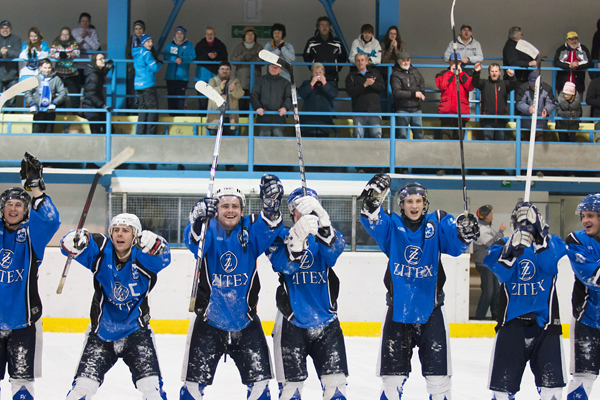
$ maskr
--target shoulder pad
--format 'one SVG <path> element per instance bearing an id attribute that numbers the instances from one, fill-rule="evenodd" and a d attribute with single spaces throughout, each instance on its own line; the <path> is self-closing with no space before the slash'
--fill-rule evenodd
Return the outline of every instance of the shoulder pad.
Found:
<path id="1" fill-rule="evenodd" d="M 578 239 L 575 233 L 576 232 L 571 232 L 567 237 L 565 240 L 565 243 L 569 245 L 570 244 L 582 245 L 581 241 Z"/>

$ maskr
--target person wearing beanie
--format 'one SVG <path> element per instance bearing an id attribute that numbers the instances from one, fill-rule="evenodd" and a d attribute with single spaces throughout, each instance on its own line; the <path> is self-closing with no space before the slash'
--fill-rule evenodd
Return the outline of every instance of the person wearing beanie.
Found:
<path id="1" fill-rule="evenodd" d="M 140 37 L 140 46 L 133 49 L 135 73 L 134 85 L 139 99 L 139 104 L 138 109 L 158 109 L 158 98 L 155 84 L 156 74 L 162 66 L 162 62 L 155 59 L 152 53 L 153 43 L 152 39 L 149 35 L 145 34 Z M 138 114 L 138 121 L 143 123 L 137 123 L 136 134 L 156 134 L 156 124 L 144 124 L 143 122 L 158 122 L 158 115 L 155 113 L 142 112 Z"/>
<path id="2" fill-rule="evenodd" d="M 401 115 L 396 117 L 396 139 L 407 139 L 410 125 L 414 139 L 423 139 L 422 130 L 421 104 L 425 97 L 425 85 L 423 77 L 417 68 L 411 65 L 411 59 L 408 52 L 402 51 L 397 54 L 397 63 L 393 68 L 390 80 L 394 102 L 394 112 Z M 418 114 L 416 115 L 406 115 L 408 114 Z"/>
<path id="3" fill-rule="evenodd" d="M 228 53 L 225 44 L 216 37 L 216 29 L 212 26 L 206 26 L 205 31 L 205 37 L 195 45 L 196 61 L 204 62 L 227 61 L 228 57 Z M 209 83 L 210 79 L 217 75 L 219 67 L 219 64 L 212 63 L 210 64 L 196 64 L 195 81 L 202 81 Z M 198 100 L 199 102 L 199 110 L 206 110 L 208 106 L 208 98 L 204 97 L 201 93 L 197 93 L 201 96 Z"/>
<path id="4" fill-rule="evenodd" d="M 562 88 L 566 82 L 570 82 L 574 83 L 579 94 L 583 94 L 585 87 L 585 73 L 587 69 L 593 67 L 591 57 L 588 48 L 580 43 L 577 32 L 572 31 L 567 33 L 566 38 L 566 42 L 557 49 L 555 53 L 553 66 L 563 70 L 556 73 L 556 88 Z"/>
<path id="5" fill-rule="evenodd" d="M 537 72 L 531 72 L 529 75 L 528 87 L 525 91 L 521 99 L 517 104 L 517 108 L 523 116 L 532 116 L 535 111 L 538 117 L 536 123 L 536 140 L 545 141 L 548 127 L 548 120 L 545 118 L 551 115 L 555 108 L 555 100 L 552 94 L 552 87 L 543 82 L 540 82 L 539 98 L 538 105 L 538 110 L 534 111 L 533 107 L 535 95 L 535 84 L 537 77 Z M 532 122 L 532 118 L 523 118 L 521 121 L 521 140 L 529 140 Z"/>
<path id="6" fill-rule="evenodd" d="M 563 89 L 557 96 L 557 102 L 556 115 L 562 119 L 556 119 L 556 129 L 559 130 L 559 138 L 560 142 L 576 142 L 576 133 L 579 129 L 579 119 L 582 114 L 582 107 L 579 93 L 577 92 L 575 83 L 571 82 L 566 82 L 563 87 Z"/>
<path id="7" fill-rule="evenodd" d="M 285 41 L 286 33 L 286 28 L 283 24 L 275 23 L 271 28 L 271 34 L 272 40 L 264 45 L 264 49 L 273 53 L 291 63 L 295 60 L 295 54 L 294 47 L 289 43 Z M 286 70 L 282 70 L 279 75 L 284 78 L 290 83 L 290 75 Z"/>
<path id="8" fill-rule="evenodd" d="M 7 20 L 0 21 L 0 58 L 4 60 L 18 58 L 21 50 L 22 42 L 21 38 L 16 35 L 12 34 L 12 24 Z M 0 62 L 0 92 L 3 92 L 18 82 L 19 78 L 19 70 L 17 62 Z M 14 97 L 5 102 L 5 107 L 11 107 L 16 99 Z"/>
<path id="9" fill-rule="evenodd" d="M 140 39 L 146 30 L 146 26 L 144 20 L 136 20 L 133 24 L 132 31 L 134 32 L 127 38 L 125 54 L 125 59 L 133 60 L 132 48 L 140 46 Z M 126 100 L 127 108 L 134 109 L 138 108 L 138 99 L 135 90 L 134 84 L 135 70 L 133 62 L 127 62 L 127 78 L 126 82 L 127 98 Z M 152 51 L 154 55 L 154 48 Z"/>
<path id="10" fill-rule="evenodd" d="M 178 26 L 175 30 L 174 39 L 166 45 L 163 55 L 164 61 L 168 63 L 165 79 L 167 84 L 167 91 L 169 96 L 180 96 L 180 98 L 168 98 L 168 106 L 170 110 L 181 110 L 185 109 L 185 97 L 190 74 L 189 73 L 190 64 L 196 57 L 195 49 L 191 42 L 185 38 L 187 31 L 183 26 Z M 182 115 L 175 113 L 170 113 L 171 116 Z"/>
<path id="11" fill-rule="evenodd" d="M 230 61 L 249 62 L 260 62 L 262 61 L 258 55 L 263 48 L 256 40 L 256 32 L 254 27 L 250 26 L 246 26 L 242 32 L 242 41 L 234 48 L 230 57 Z M 250 82 L 251 66 L 248 64 L 239 64 L 235 66 L 235 77 L 239 80 L 244 91 L 243 97 L 250 96 Z M 239 110 L 249 110 L 249 98 L 239 98 Z M 262 74 L 262 65 L 254 65 L 254 76 L 255 82 Z"/>
<path id="12" fill-rule="evenodd" d="M 489 308 L 491 312 L 492 321 L 496 319 L 499 304 L 500 292 L 500 288 L 498 280 L 491 270 L 484 266 L 483 262 L 488 248 L 499 240 L 503 238 L 506 225 L 503 221 L 497 230 L 492 226 L 493 216 L 493 206 L 489 205 L 484 205 L 477 210 L 477 214 L 480 231 L 480 235 L 478 239 L 473 242 L 473 261 L 480 275 L 481 281 L 481 294 L 475 314 L 474 319 L 479 320 L 485 320 Z"/>

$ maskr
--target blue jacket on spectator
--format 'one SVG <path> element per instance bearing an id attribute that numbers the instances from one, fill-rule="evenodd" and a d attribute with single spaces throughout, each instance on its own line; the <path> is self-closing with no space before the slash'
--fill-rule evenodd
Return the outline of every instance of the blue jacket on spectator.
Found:
<path id="1" fill-rule="evenodd" d="M 174 80 L 189 81 L 189 63 L 196 59 L 196 53 L 193 45 L 189 40 L 185 40 L 181 45 L 177 45 L 173 40 L 166 45 L 164 52 L 164 60 L 172 63 L 168 63 L 165 80 Z M 178 65 L 174 62 L 178 57 L 182 57 L 182 63 Z"/>
<path id="2" fill-rule="evenodd" d="M 135 75 L 134 84 L 135 90 L 140 90 L 156 86 L 155 85 L 155 76 L 163 64 L 154 58 L 151 51 L 142 46 L 140 46 L 133 49 L 132 50 L 134 61 Z"/>

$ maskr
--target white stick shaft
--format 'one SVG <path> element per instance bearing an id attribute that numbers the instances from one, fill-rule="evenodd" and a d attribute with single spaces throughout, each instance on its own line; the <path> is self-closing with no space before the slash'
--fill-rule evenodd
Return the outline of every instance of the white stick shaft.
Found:
<path id="1" fill-rule="evenodd" d="M 534 152 L 536 136 L 537 115 L 538 111 L 539 103 L 539 96 L 541 81 L 541 76 L 538 76 L 536 80 L 534 94 L 533 108 L 531 128 L 530 133 L 530 141 L 529 146 L 527 167 L 526 182 L 524 198 L 524 202 L 529 202 L 530 198 L 530 192 L 532 180 L 532 172 L 534 157 Z"/>

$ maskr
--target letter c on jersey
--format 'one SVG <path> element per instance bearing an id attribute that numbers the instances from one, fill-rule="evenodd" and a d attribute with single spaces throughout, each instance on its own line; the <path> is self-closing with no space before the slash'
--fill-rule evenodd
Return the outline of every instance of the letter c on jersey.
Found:
<path id="1" fill-rule="evenodd" d="M 234 253 L 230 251 L 227 251 L 221 256 L 220 261 L 221 266 L 226 273 L 230 273 L 234 271 L 237 267 L 238 261 Z"/>

